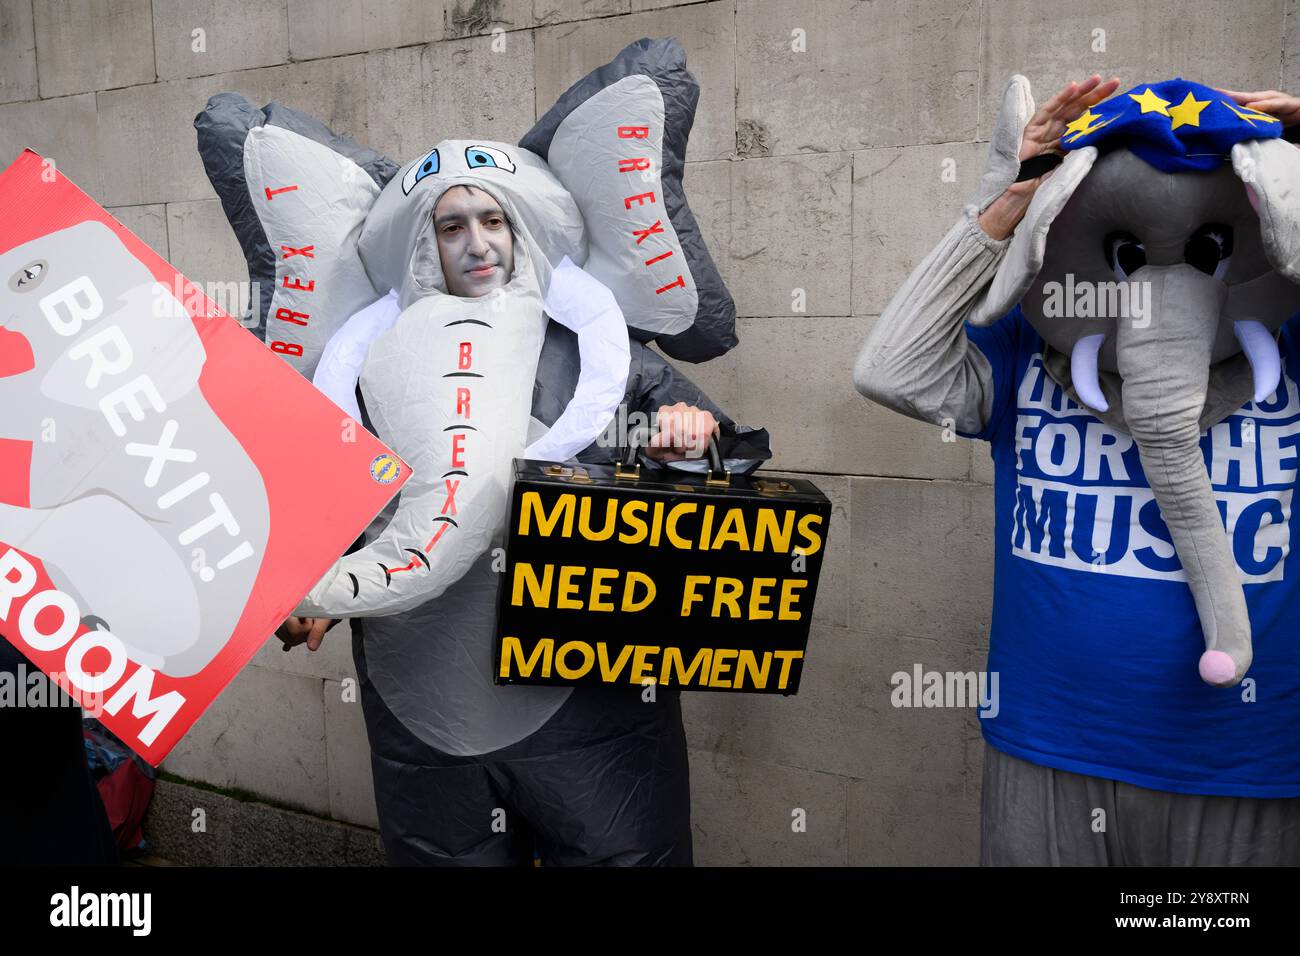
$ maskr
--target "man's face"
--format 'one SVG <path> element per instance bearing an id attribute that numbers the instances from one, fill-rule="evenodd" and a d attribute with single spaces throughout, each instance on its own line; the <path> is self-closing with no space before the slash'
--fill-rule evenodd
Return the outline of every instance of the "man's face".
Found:
<path id="1" fill-rule="evenodd" d="M 432 212 L 442 268 L 450 294 L 463 297 L 478 297 L 507 284 L 513 269 L 513 234 L 503 209 L 490 194 L 474 187 L 457 186 L 447 189 Z"/>

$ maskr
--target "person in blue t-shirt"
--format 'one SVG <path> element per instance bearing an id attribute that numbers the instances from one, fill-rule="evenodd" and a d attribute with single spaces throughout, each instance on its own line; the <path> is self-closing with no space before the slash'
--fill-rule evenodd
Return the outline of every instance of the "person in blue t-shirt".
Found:
<path id="1" fill-rule="evenodd" d="M 1160 119 L 1195 162 L 1210 162 L 1177 137 L 1209 129 L 1204 95 L 1164 100 L 1149 87 L 1105 103 L 1120 83 L 1095 77 L 1067 86 L 1036 111 L 1023 77 L 1009 84 L 976 200 L 896 294 L 863 345 L 853 373 L 859 392 L 890 409 L 988 441 L 995 468 L 995 579 L 988 670 L 999 675 L 999 711 L 981 722 L 986 742 L 981 817 L 981 862 L 987 865 L 1300 863 L 1300 694 L 1300 561 L 1290 546 L 1296 522 L 1292 506 L 1300 461 L 1300 326 L 1278 317 L 1260 339 L 1240 332 L 1204 345 L 1209 369 L 1196 392 L 1158 352 L 1151 368 L 1126 368 L 1102 335 L 1063 354 L 1029 289 L 1038 271 L 1060 267 L 1061 251 L 1095 259 L 1132 288 L 1175 266 L 1202 295 L 1233 299 L 1221 289 L 1232 254 L 1233 230 L 1213 222 L 1174 243 L 1165 215 L 1148 236 L 1154 269 L 1141 273 L 1148 250 L 1135 236 L 1111 233 L 1093 249 L 1088 228 L 1115 228 L 1079 212 L 1099 191 L 1063 211 L 1098 152 L 1052 169 L 1050 161 L 1127 110 L 1141 122 Z M 1142 387 L 1172 382 L 1170 405 L 1191 403 L 1196 475 L 1165 473 L 1171 453 L 1121 417 Z M 1275 92 L 1224 93 L 1214 106 L 1253 128 L 1300 123 L 1300 99 Z M 1210 479 L 1218 550 L 1209 556 L 1163 490 L 1173 481 Z M 1223 591 L 1204 585 L 1220 553 L 1243 597 L 1244 643 L 1216 629 Z M 1278 270 L 1250 307 L 1283 306 L 1295 291 Z M 1157 306 L 1219 316 L 1217 307 L 1156 287 Z M 1260 228 L 1251 216 L 1236 224 L 1241 255 L 1261 255 Z M 1137 309 L 1109 329 L 1117 340 L 1148 328 L 1150 299 L 1145 317 Z M 1194 195 L 1201 182 L 1187 177 L 1160 195 L 1167 205 Z M 1030 264 L 1019 276 L 1000 267 L 1010 255 Z M 1050 246 L 1046 232 L 1057 215 L 1063 237 Z M 1277 359 L 1267 362 L 1278 325 Z M 1224 149 L 1252 136 L 1245 128 Z M 1142 159 L 1162 170 L 1163 157 Z"/>

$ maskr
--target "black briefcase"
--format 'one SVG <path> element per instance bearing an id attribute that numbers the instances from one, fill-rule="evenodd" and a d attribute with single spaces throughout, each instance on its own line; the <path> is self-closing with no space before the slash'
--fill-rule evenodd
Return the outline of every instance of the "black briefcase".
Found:
<path id="1" fill-rule="evenodd" d="M 507 530 L 506 565 L 499 593 L 495 661 L 497 683 L 562 685 L 593 684 L 676 687 L 680 689 L 792 694 L 798 689 L 830 519 L 830 502 L 807 480 L 728 476 L 714 443 L 708 473 L 642 469 L 635 465 L 564 465 L 516 458 Z"/>

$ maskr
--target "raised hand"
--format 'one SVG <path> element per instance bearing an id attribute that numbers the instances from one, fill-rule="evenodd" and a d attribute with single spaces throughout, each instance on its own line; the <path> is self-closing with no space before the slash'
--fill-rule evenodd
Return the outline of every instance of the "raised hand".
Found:
<path id="1" fill-rule="evenodd" d="M 1021 162 L 1049 152 L 1061 152 L 1061 138 L 1068 126 L 1093 106 L 1112 95 L 1121 84 L 1118 76 L 1104 82 L 1098 73 L 1081 82 L 1071 81 L 1032 114 L 1020 134 L 1018 158 Z M 988 235 L 996 239 L 1003 239 L 1010 235 L 1023 217 L 1035 191 L 1050 172 L 1034 179 L 1011 183 L 980 215 L 980 225 Z M 1007 128 L 999 116 L 1000 123 L 994 138 L 1015 136 L 1015 129 Z M 1003 152 L 1007 151 L 1007 144 L 1002 144 Z"/>
<path id="2" fill-rule="evenodd" d="M 1071 81 L 1033 114 L 1023 133 L 1020 154 L 1021 161 L 1049 152 L 1061 152 L 1060 141 L 1066 127 L 1092 107 L 1112 95 L 1120 85 L 1119 77 L 1115 77 L 1103 83 L 1098 73 L 1081 82 Z M 1037 184 L 1043 177 L 1013 185 L 1013 189 Z"/>
<path id="3" fill-rule="evenodd" d="M 1234 91 L 1223 89 L 1222 91 L 1231 97 L 1241 106 L 1275 116 L 1286 126 L 1290 126 L 1300 124 L 1300 98 L 1274 90 L 1247 92 Z"/>

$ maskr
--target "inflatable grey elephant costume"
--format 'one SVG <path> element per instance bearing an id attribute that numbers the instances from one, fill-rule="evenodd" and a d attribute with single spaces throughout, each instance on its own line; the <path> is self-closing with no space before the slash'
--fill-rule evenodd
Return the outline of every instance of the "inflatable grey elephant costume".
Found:
<path id="1" fill-rule="evenodd" d="M 683 157 L 699 91 L 675 40 L 640 40 L 569 90 L 517 146 L 475 139 L 446 140 L 402 167 L 333 133 L 314 120 L 274 103 L 260 111 L 238 94 L 219 93 L 196 119 L 200 152 L 263 293 L 255 308 L 263 339 L 410 463 L 416 474 L 366 533 L 363 546 L 340 559 L 298 608 L 298 615 L 360 618 L 354 644 L 372 748 L 381 827 L 391 860 L 411 863 L 532 862 L 519 837 L 524 819 L 535 830 L 547 861 L 689 862 L 690 850 L 684 743 L 675 694 L 647 707 L 639 697 L 601 689 L 495 686 L 492 655 L 496 582 L 491 551 L 501 538 L 513 457 L 613 462 L 619 449 L 594 445 L 621 401 L 646 414 L 679 400 L 708 409 L 723 422 L 723 453 L 742 472 L 768 456 L 765 433 L 736 427 L 699 390 L 640 342 L 654 339 L 668 354 L 700 362 L 734 346 L 734 306 L 700 236 L 682 190 Z M 462 183 L 488 191 L 505 211 L 514 235 L 514 272 L 505 286 L 473 300 L 447 295 L 431 213 L 445 190 Z M 494 806 L 514 807 L 508 835 L 487 828 Z"/>

